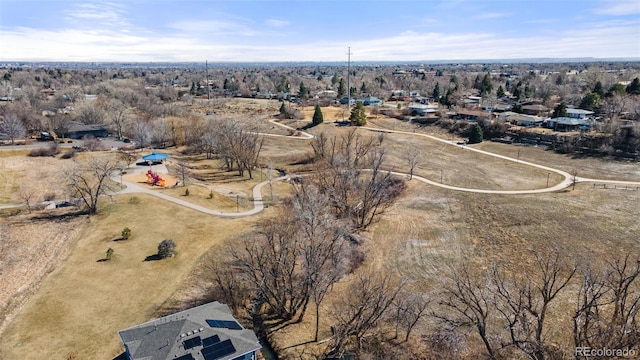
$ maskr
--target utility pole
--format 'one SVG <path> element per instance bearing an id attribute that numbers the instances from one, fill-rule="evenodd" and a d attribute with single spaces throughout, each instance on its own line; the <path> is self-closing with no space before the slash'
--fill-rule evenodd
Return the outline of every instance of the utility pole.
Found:
<path id="1" fill-rule="evenodd" d="M 205 60 L 205 69 L 206 73 L 207 91 L 207 99 L 210 100 L 210 88 L 209 83 L 208 66 L 208 62 L 209 61 Z"/>
<path id="2" fill-rule="evenodd" d="M 348 101 L 347 105 L 347 109 L 350 110 L 351 99 L 351 95 L 350 90 L 351 89 L 350 84 L 350 55 L 351 57 L 350 47 L 348 47 L 348 54 L 347 52 L 348 58 L 348 66 L 347 83 Z"/>

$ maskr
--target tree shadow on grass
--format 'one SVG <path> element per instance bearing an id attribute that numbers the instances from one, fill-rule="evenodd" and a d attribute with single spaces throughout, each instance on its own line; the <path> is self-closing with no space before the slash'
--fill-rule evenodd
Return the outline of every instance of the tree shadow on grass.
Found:
<path id="1" fill-rule="evenodd" d="M 109 260 L 110 259 L 103 258 L 101 259 L 99 259 L 95 262 L 105 262 Z"/>
<path id="2" fill-rule="evenodd" d="M 128 240 L 122 237 L 118 237 L 120 238 L 116 238 L 111 241 L 117 242 L 122 241 Z"/>
<path id="3" fill-rule="evenodd" d="M 162 257 L 158 254 L 152 254 L 154 255 L 150 255 L 145 258 L 144 261 L 155 261 L 162 260 Z"/>

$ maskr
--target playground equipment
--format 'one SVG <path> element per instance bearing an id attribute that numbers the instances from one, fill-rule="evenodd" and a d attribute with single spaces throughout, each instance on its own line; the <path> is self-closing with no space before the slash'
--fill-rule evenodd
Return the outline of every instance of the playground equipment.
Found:
<path id="1" fill-rule="evenodd" d="M 151 184 L 153 186 L 158 186 L 165 187 L 165 180 L 156 173 L 149 169 L 146 174 L 147 179 L 147 183 Z"/>

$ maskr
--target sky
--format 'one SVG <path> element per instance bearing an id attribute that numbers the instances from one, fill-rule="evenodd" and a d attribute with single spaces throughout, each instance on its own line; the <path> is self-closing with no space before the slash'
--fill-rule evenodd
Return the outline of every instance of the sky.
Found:
<path id="1" fill-rule="evenodd" d="M 349 46 L 352 61 L 422 61 L 496 59 L 567 58 L 640 58 L 640 0 L 312 0 L 273 1 L 269 0 L 131 0 L 127 1 L 23 0 L 0 0 L 0 61 L 179 62 L 253 62 L 346 61 Z"/>

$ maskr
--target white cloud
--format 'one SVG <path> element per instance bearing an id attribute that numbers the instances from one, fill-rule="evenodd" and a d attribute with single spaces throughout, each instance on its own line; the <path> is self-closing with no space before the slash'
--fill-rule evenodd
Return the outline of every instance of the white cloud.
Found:
<path id="1" fill-rule="evenodd" d="M 167 27 L 182 31 L 186 33 L 195 34 L 200 33 L 205 36 L 218 35 L 231 35 L 254 36 L 258 35 L 259 32 L 251 28 L 243 22 L 239 21 L 209 20 L 203 20 L 187 21 L 186 20 L 172 23 Z"/>
<path id="2" fill-rule="evenodd" d="M 278 27 L 284 27 L 289 25 L 290 23 L 289 21 L 283 20 L 273 19 L 269 19 L 264 22 L 269 26 L 274 27 L 280 28 Z"/>
<path id="3" fill-rule="evenodd" d="M 126 18 L 126 13 L 125 9 L 122 5 L 108 2 L 98 4 L 96 3 L 80 4 L 73 8 L 65 11 L 66 15 L 65 20 L 77 27 L 82 25 L 95 27 L 97 25 L 119 27 L 130 26 L 130 24 Z"/>
<path id="4" fill-rule="evenodd" d="M 604 6 L 595 10 L 595 13 L 599 14 L 612 15 L 631 15 L 640 13 L 640 2 L 637 0 L 608 0 Z"/>
<path id="5" fill-rule="evenodd" d="M 484 12 L 486 13 L 482 13 L 476 16 L 477 19 L 494 19 L 501 18 L 509 16 L 509 14 L 508 13 L 488 12 Z"/>
<path id="6" fill-rule="evenodd" d="M 351 46 L 354 61 L 406 61 L 431 60 L 540 58 L 547 57 L 567 58 L 572 57 L 637 57 L 640 52 L 640 39 L 635 21 L 617 21 L 589 24 L 575 30 L 527 37 L 512 37 L 491 33 L 463 33 L 455 34 L 409 31 L 393 36 L 355 41 L 351 39 L 308 42 L 284 45 L 273 41 L 274 36 L 254 35 L 261 45 L 242 45 L 240 36 L 211 37 L 206 27 L 222 32 L 240 35 L 237 24 L 214 21 L 201 23 L 174 23 L 173 27 L 183 30 L 175 34 L 159 34 L 148 31 L 117 31 L 69 29 L 65 30 L 43 30 L 28 28 L 3 29 L 0 45 L 4 50 L 2 60 L 45 61 L 197 61 L 204 59 L 211 61 L 333 61 L 344 59 L 347 46 Z M 207 37 L 193 36 L 194 29 Z"/>

